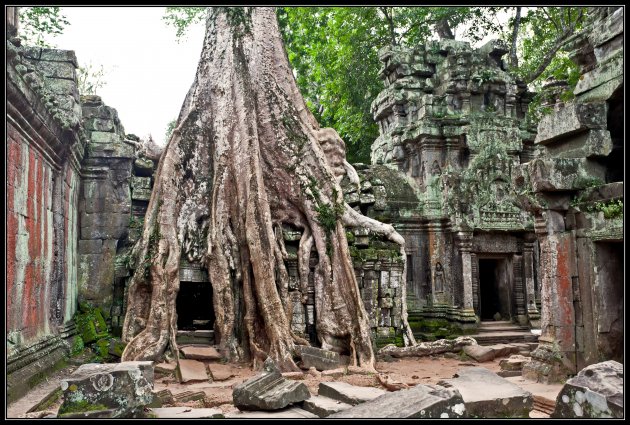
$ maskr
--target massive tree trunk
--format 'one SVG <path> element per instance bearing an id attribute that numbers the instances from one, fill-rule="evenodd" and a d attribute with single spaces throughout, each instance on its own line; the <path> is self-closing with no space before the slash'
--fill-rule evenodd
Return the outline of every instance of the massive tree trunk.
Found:
<path id="1" fill-rule="evenodd" d="M 128 291 L 128 306 L 123 329 L 123 339 L 127 344 L 122 360 L 157 359 L 168 347 L 177 356 L 176 332 L 177 324 L 176 299 L 179 288 L 180 256 L 206 265 L 213 290 L 215 337 L 221 351 L 233 361 L 251 356 L 255 363 L 270 355 L 283 370 L 297 370 L 294 359 L 295 344 L 309 344 L 290 330 L 291 304 L 287 298 L 287 274 L 283 258 L 286 254 L 281 235 L 282 224 L 300 228 L 303 233 L 298 252 L 299 276 L 302 285 L 306 286 L 312 247 L 317 252 L 317 264 L 314 270 L 316 329 L 323 348 L 346 348 L 356 365 L 373 370 L 374 362 L 368 318 L 362 302 L 348 251 L 343 218 L 346 210 L 335 169 L 346 172 L 345 163 L 340 167 L 328 163 L 324 147 L 330 139 L 336 140 L 338 152 L 344 145 L 332 129 L 320 129 L 300 94 L 286 56 L 273 8 L 222 8 L 210 10 L 202 53 L 195 80 L 185 100 L 175 129 L 160 161 L 141 240 L 134 250 L 138 263 Z M 397 237 L 391 226 L 383 225 L 379 232 Z"/>

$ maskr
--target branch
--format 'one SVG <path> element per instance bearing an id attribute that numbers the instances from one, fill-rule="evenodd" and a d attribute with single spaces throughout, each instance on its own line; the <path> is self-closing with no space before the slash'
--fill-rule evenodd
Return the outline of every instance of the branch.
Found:
<path id="1" fill-rule="evenodd" d="M 517 45 L 517 39 L 520 25 L 521 17 L 521 11 L 522 7 L 516 7 L 516 13 L 514 22 L 514 26 L 512 36 L 512 43 L 510 53 L 510 65 L 514 68 L 518 67 L 518 59 L 516 51 Z"/>
<path id="2" fill-rule="evenodd" d="M 391 43 L 393 47 L 394 46 L 397 45 L 395 34 L 395 28 L 393 20 L 393 18 L 387 11 L 387 7 L 379 7 L 379 8 L 384 15 L 388 23 L 389 30 Z"/>
<path id="3" fill-rule="evenodd" d="M 566 40 L 570 34 L 570 32 L 566 32 L 561 35 L 554 45 L 545 55 L 542 61 L 536 69 L 529 74 L 527 76 L 524 80 L 525 84 L 529 84 L 541 75 L 549 65 L 558 51 L 563 45 Z"/>
<path id="4" fill-rule="evenodd" d="M 543 7 L 541 8 L 543 12 L 547 17 L 553 24 L 557 30 L 559 32 L 560 32 L 565 29 L 564 28 L 558 25 L 558 23 L 550 16 L 545 7 Z"/>

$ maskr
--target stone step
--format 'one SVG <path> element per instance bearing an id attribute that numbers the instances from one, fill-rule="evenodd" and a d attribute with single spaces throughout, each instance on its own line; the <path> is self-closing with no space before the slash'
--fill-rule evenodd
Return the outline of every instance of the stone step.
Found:
<path id="1" fill-rule="evenodd" d="M 493 327 L 500 326 L 498 327 L 505 326 L 519 326 L 512 323 L 514 322 L 508 321 L 481 321 L 479 325 L 480 328 L 487 327 Z"/>
<path id="2" fill-rule="evenodd" d="M 372 400 L 386 393 L 384 390 L 377 388 L 356 386 L 343 382 L 320 382 L 318 390 L 318 395 L 328 397 L 354 406 L 367 401 Z"/>
<path id="3" fill-rule="evenodd" d="M 502 332 L 525 332 L 529 333 L 529 329 L 528 328 L 509 325 L 505 325 L 507 326 L 498 326 L 490 327 L 478 328 L 477 332 L 479 333 Z"/>
<path id="4" fill-rule="evenodd" d="M 190 344 L 205 345 L 215 345 L 214 330 L 196 330 L 192 331 L 182 330 L 177 330 L 176 341 L 178 345 Z"/>
<path id="5" fill-rule="evenodd" d="M 201 360 L 221 360 L 222 357 L 215 347 L 206 345 L 194 345 L 180 345 L 179 347 L 180 351 L 186 359 Z"/>
<path id="6" fill-rule="evenodd" d="M 326 417 L 332 414 L 351 408 L 351 405 L 328 397 L 318 395 L 316 396 L 312 396 L 303 402 L 302 407 L 303 409 L 312 413 L 321 418 Z"/>
<path id="7" fill-rule="evenodd" d="M 481 333 L 474 335 L 469 335 L 476 340 L 479 345 L 488 345 L 500 343 L 523 343 L 532 342 L 534 343 L 538 341 L 538 336 L 534 335 L 530 332 L 516 331 L 518 332 L 505 331 L 499 332 L 491 332 Z"/>

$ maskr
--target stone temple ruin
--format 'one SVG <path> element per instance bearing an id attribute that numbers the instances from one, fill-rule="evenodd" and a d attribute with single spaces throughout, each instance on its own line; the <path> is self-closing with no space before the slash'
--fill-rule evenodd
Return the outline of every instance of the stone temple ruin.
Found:
<path id="1" fill-rule="evenodd" d="M 385 88 L 371 105 L 381 133 L 372 146 L 372 165 L 355 164 L 362 185 L 342 181 L 346 203 L 368 216 L 392 224 L 406 240 L 406 276 L 397 246 L 361 228 L 346 229 L 356 274 L 377 348 L 389 343 L 402 345 L 401 315 L 406 302 L 410 325 L 418 340 L 481 334 L 485 322 L 499 321 L 539 343 L 522 374 L 542 382 L 559 382 L 602 360 L 623 361 L 623 217 L 612 209 L 623 202 L 623 8 L 591 8 L 589 25 L 571 39 L 572 57 L 582 71 L 571 103 L 560 101 L 561 82 L 552 82 L 544 89 L 548 111 L 537 125 L 525 117 L 534 94 L 507 72 L 502 57 L 508 52 L 504 43 L 494 40 L 475 50 L 466 42 L 444 40 L 410 48 L 388 47 L 379 51 Z M 98 341 L 107 327 L 119 336 L 126 309 L 126 289 L 133 271 L 129 253 L 141 232 L 158 161 L 148 157 L 138 137 L 126 133 L 116 112 L 97 96 L 81 96 L 77 89 L 75 52 L 22 46 L 15 38 L 17 19 L 8 11 L 7 74 L 7 382 L 10 401 L 18 397 L 64 361 L 77 334 L 86 342 Z M 177 305 L 179 342 L 213 344 L 212 290 L 205 268 L 182 257 Z M 288 287 L 293 305 L 292 330 L 318 347 L 313 281 L 306 287 L 299 287 L 297 249 L 301 234 L 297 229 L 284 228 L 283 235 L 287 252 Z M 79 306 L 89 304 L 101 311 L 88 336 L 73 320 Z M 530 329 L 542 329 L 538 340 Z"/>

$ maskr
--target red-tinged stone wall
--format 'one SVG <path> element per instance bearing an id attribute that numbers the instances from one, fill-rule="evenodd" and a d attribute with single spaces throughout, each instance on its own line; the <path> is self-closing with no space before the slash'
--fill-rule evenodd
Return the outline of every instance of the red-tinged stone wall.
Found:
<path id="1" fill-rule="evenodd" d="M 6 202 L 6 276 L 7 390 L 9 400 L 13 400 L 34 385 L 43 375 L 58 366 L 68 351 L 67 337 L 72 334 L 73 318 L 77 303 L 77 263 L 78 197 L 80 182 L 80 168 L 84 147 L 80 125 L 81 117 L 75 71 L 77 64 L 74 52 L 49 49 L 23 47 L 18 39 L 10 38 L 7 42 L 7 75 Z"/>

